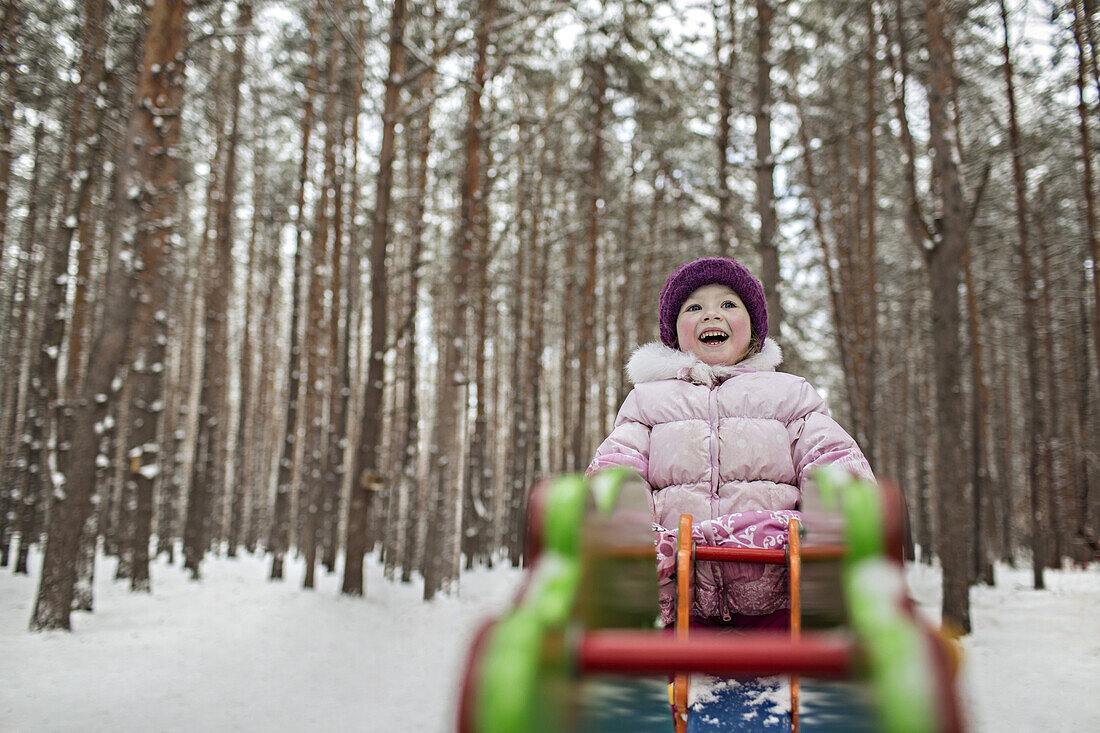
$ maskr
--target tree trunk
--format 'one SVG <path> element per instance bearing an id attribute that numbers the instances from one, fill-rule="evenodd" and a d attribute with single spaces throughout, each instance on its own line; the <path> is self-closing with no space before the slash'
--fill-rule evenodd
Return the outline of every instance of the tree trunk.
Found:
<path id="1" fill-rule="evenodd" d="M 851 277 L 847 270 L 840 267 L 840 257 L 835 254 L 840 246 L 832 244 L 830 235 L 825 226 L 826 214 L 824 199 L 819 190 L 811 145 L 804 119 L 799 127 L 800 142 L 803 149 L 803 157 L 808 193 L 811 205 L 814 230 L 822 250 L 824 266 L 839 360 L 845 383 L 852 418 L 857 436 L 861 433 L 860 412 L 857 408 L 858 392 L 855 367 L 849 344 L 854 328 L 853 321 L 845 305 L 846 299 L 841 297 L 845 289 L 845 283 Z M 845 233 L 841 232 L 836 235 L 843 240 Z M 832 166 L 831 170 L 835 173 L 837 166 Z"/>
<path id="2" fill-rule="evenodd" d="M 400 473 L 408 499 L 407 522 L 402 559 L 401 582 L 410 583 L 413 569 L 422 569 L 423 534 L 425 529 L 426 484 L 418 480 L 420 422 L 418 393 L 420 374 L 415 346 L 418 340 L 416 321 L 426 224 L 425 219 L 428 189 L 429 157 L 433 133 L 432 108 L 430 104 L 424 110 L 418 124 L 419 137 L 415 144 L 415 182 L 412 188 L 414 205 L 410 224 L 409 269 L 407 300 L 409 319 L 407 342 L 413 345 L 404 380 L 405 423 L 403 427 L 404 451 L 401 458 Z M 418 87 L 423 95 L 430 99 L 434 95 L 435 73 L 429 70 L 418 80 Z M 433 1 L 431 43 L 434 55 L 439 47 L 435 23 L 438 18 L 438 6 Z"/>
<path id="3" fill-rule="evenodd" d="M 868 39 L 865 51 L 865 105 L 864 138 L 866 147 L 864 185 L 862 192 L 864 231 L 862 250 L 859 254 L 860 284 L 857 291 L 862 305 L 860 323 L 858 328 L 863 377 L 859 392 L 859 405 L 863 415 L 864 434 L 860 438 L 861 449 L 872 466 L 877 464 L 879 439 L 876 419 L 877 379 L 879 371 L 878 316 L 877 215 L 879 195 L 877 154 L 878 98 L 875 81 L 880 75 L 878 56 L 879 39 L 872 0 L 867 0 L 865 7 L 865 20 Z"/>
<path id="4" fill-rule="evenodd" d="M 56 497 L 49 515 L 47 544 L 35 607 L 30 626 L 31 630 L 69 630 L 80 535 L 91 508 L 91 499 L 95 481 L 94 465 L 99 449 L 99 439 L 95 427 L 106 415 L 107 401 L 102 397 L 109 393 L 111 383 L 124 358 L 132 311 L 130 284 L 119 252 L 113 252 L 109 260 L 104 314 L 89 354 L 88 374 L 80 398 L 71 414 L 73 442 L 70 453 L 70 464 L 74 470 L 63 495 Z M 152 7 L 150 18 L 163 22 L 164 18 L 155 11 L 165 11 L 166 2 Z M 150 28 L 160 27 L 151 23 Z"/>
<path id="5" fill-rule="evenodd" d="M 329 347 L 331 356 L 330 397 L 327 443 L 328 453 L 325 469 L 322 509 L 322 564 L 328 574 L 335 572 L 340 537 L 342 496 L 346 476 L 345 463 L 348 442 L 349 414 L 353 397 L 352 351 L 360 299 L 360 259 L 354 246 L 346 253 L 347 271 L 345 275 L 344 248 L 345 226 L 357 235 L 354 224 L 358 209 L 358 177 L 357 154 L 359 139 L 358 117 L 361 106 L 363 63 L 354 52 L 347 55 L 352 66 L 350 72 L 343 64 L 338 81 L 341 101 L 339 112 L 340 137 L 334 152 L 333 208 L 334 212 L 331 286 L 332 298 L 329 317 Z M 356 48 L 362 48 L 365 42 L 365 11 L 360 0 L 353 10 L 357 25 Z M 345 203 L 345 189 L 350 179 L 350 195 Z"/>
<path id="6" fill-rule="evenodd" d="M 1067 512 L 1072 484 L 1067 468 L 1065 449 L 1069 441 L 1064 426 L 1074 411 L 1068 408 L 1071 403 L 1063 401 L 1059 366 L 1070 359 L 1059 360 L 1056 356 L 1056 343 L 1057 339 L 1051 292 L 1053 288 L 1045 216 L 1041 202 L 1036 217 L 1036 245 L 1039 267 L 1039 281 L 1041 285 L 1035 327 L 1039 332 L 1040 348 L 1039 354 L 1044 367 L 1041 371 L 1042 390 L 1049 406 L 1044 410 L 1046 434 L 1042 438 L 1042 470 L 1047 488 L 1044 492 L 1049 525 L 1047 566 L 1059 570 L 1063 559 L 1069 556 L 1072 541 L 1071 528 L 1075 523 Z M 1045 199 L 1045 191 L 1040 193 L 1040 199 Z"/>
<path id="7" fill-rule="evenodd" d="M 21 250 L 9 268 L 7 254 L 9 250 L 8 207 L 12 177 L 12 144 L 18 88 L 17 80 L 18 64 L 14 54 L 5 54 L 0 60 L 0 254 L 0 284 L 0 288 L 5 294 L 0 300 L 0 375 L 0 567 L 8 567 L 11 540 L 13 533 L 9 515 L 13 512 L 12 478 L 16 469 L 18 451 L 15 428 L 16 422 L 15 405 L 21 380 L 26 306 L 29 301 L 25 288 L 30 281 L 27 277 L 32 253 Z M 0 6 L 0 47 L 15 48 L 20 35 L 22 22 L 20 5 L 14 0 L 5 0 Z"/>
<path id="8" fill-rule="evenodd" d="M 247 500 L 247 480 L 243 475 L 244 459 L 248 452 L 245 442 L 248 432 L 247 416 L 252 396 L 252 379 L 251 366 L 253 359 L 251 335 L 252 278 L 254 265 L 255 231 L 254 226 L 249 238 L 246 278 L 245 318 L 242 327 L 244 334 L 240 357 L 240 392 L 232 477 L 228 490 L 228 525 L 226 535 L 228 557 L 235 557 L 240 540 L 243 517 Z M 228 157 L 235 162 L 236 152 L 240 138 L 241 87 L 244 75 L 246 36 L 242 35 L 236 38 L 231 62 L 228 95 L 229 108 Z M 252 25 L 253 10 L 251 0 L 243 0 L 239 3 L 236 27 L 244 34 Z M 227 177 L 226 183 L 228 190 L 235 191 L 235 182 Z M 228 418 L 224 435 L 228 440 Z M 232 205 L 232 196 L 228 205 Z"/>
<path id="9" fill-rule="evenodd" d="M 529 281 L 527 286 L 530 318 L 532 326 L 528 333 L 525 374 L 531 388 L 529 407 L 527 450 L 524 473 L 527 479 L 521 493 L 511 496 L 512 527 L 515 545 L 511 560 L 513 566 L 517 566 L 526 550 L 526 493 L 544 473 L 543 443 L 542 392 L 544 383 L 542 357 L 546 339 L 546 285 L 549 272 L 550 252 L 543 233 L 545 189 L 551 151 L 549 139 L 544 135 L 540 145 L 531 225 Z M 552 100 L 552 87 L 546 94 L 544 110 L 548 118 Z M 551 211 L 552 205 L 545 208 Z"/>
<path id="10" fill-rule="evenodd" d="M 971 443 L 973 454 L 973 489 L 972 513 L 974 518 L 972 571 L 974 580 L 991 586 L 995 584 L 993 569 L 986 546 L 988 514 L 986 510 L 990 488 L 988 448 L 989 444 L 989 397 L 983 345 L 984 333 L 973 274 L 971 246 L 963 252 L 963 266 L 971 353 L 972 393 L 970 402 L 971 410 Z"/>
<path id="11" fill-rule="evenodd" d="M 41 295 L 48 286 L 46 280 L 50 273 L 48 252 L 38 247 L 38 256 L 34 257 L 33 278 L 29 280 L 25 294 L 29 298 L 22 304 L 25 312 L 21 338 L 23 350 L 20 356 L 19 380 L 16 387 L 14 439 L 17 443 L 14 470 L 9 474 L 14 481 L 9 490 L 17 502 L 21 519 L 26 518 L 27 504 L 34 504 L 40 495 L 45 502 L 50 502 L 50 493 L 43 493 L 43 481 L 39 475 L 42 465 L 41 455 L 45 439 L 46 406 L 41 382 L 45 374 L 36 370 L 41 360 L 41 350 L 34 347 L 43 336 L 43 308 L 47 307 L 49 300 Z M 30 200 L 22 234 L 22 251 L 33 254 L 39 232 L 38 228 L 40 187 L 44 166 L 43 145 L 46 128 L 39 122 L 34 132 L 34 166 L 30 188 Z M 20 557 L 16 563 L 15 572 L 26 573 L 25 554 L 32 537 L 20 537 Z"/>
<path id="12" fill-rule="evenodd" d="M 570 470 L 581 471 L 587 466 L 595 447 L 587 438 L 591 431 L 588 410 L 593 368 L 592 358 L 596 349 L 595 336 L 596 287 L 600 232 L 600 214 L 603 192 L 603 137 L 607 105 L 607 75 L 606 60 L 590 58 L 588 62 L 592 97 L 591 106 L 592 113 L 591 144 L 587 182 L 589 187 L 586 198 L 587 207 L 583 289 L 581 296 L 581 329 L 578 346 L 577 386 L 578 390 L 577 411 L 572 428 L 572 450 Z"/>
<path id="13" fill-rule="evenodd" d="M 17 57 L 13 54 L 6 52 L 0 60 L 0 252 L 6 251 L 7 239 L 7 225 L 12 165 L 12 136 L 17 93 Z M 0 46 L 6 49 L 16 48 L 22 25 L 22 9 L 18 0 L 5 0 L 0 7 Z M 0 284 L 7 284 L 8 274 L 3 267 L 7 257 L 0 257 Z M 0 339 L 7 335 L 0 333 Z"/>
<path id="14" fill-rule="evenodd" d="M 262 184 L 268 170 L 269 151 L 266 145 L 260 144 L 254 150 L 254 173 L 253 194 L 254 224 L 253 233 L 259 241 L 264 243 L 260 265 L 264 274 L 261 287 L 263 295 L 256 313 L 259 324 L 259 346 L 254 368 L 258 375 L 255 397 L 251 402 L 247 418 L 250 428 L 246 445 L 250 455 L 246 462 L 247 470 L 242 478 L 247 483 L 250 500 L 247 506 L 243 541 L 249 553 L 255 552 L 259 544 L 267 508 L 273 455 L 278 444 L 271 440 L 277 429 L 274 374 L 278 357 L 276 331 L 276 295 L 279 290 L 280 258 L 275 236 L 271 235 L 273 214 L 268 187 Z M 263 107 L 261 97 L 257 94 L 254 104 L 255 109 Z"/>
<path id="15" fill-rule="evenodd" d="M 134 244 L 140 260 L 138 286 L 130 339 L 130 415 L 128 480 L 132 482 L 136 500 L 131 549 L 131 590 L 150 592 L 149 545 L 152 520 L 154 483 L 164 467 L 159 431 L 164 402 L 163 379 L 167 337 L 168 270 L 176 229 L 179 181 L 178 145 L 181 131 L 184 70 L 180 60 L 186 41 L 186 9 L 179 8 L 156 45 L 147 41 L 143 66 L 144 71 L 135 104 L 140 140 L 129 188 L 140 192 L 135 204 L 139 213 Z"/>
<path id="16" fill-rule="evenodd" d="M 102 179 L 99 163 L 102 154 L 105 111 L 98 113 L 92 124 L 85 130 L 77 129 L 75 121 L 81 116 L 74 112 L 74 153 L 81 149 L 84 168 L 78 175 L 84 178 L 74 210 L 78 248 L 77 253 L 78 266 L 72 297 L 72 310 L 68 333 L 66 384 L 62 405 L 73 398 L 79 389 L 83 372 L 85 332 L 89 307 L 88 290 L 94 253 L 94 236 L 95 226 L 90 213 L 93 196 Z M 106 26 L 106 3 L 102 0 L 93 0 L 85 4 L 85 18 L 82 31 L 81 78 L 77 100 L 87 98 L 89 105 L 106 109 L 107 103 L 101 91 L 105 74 Z M 59 436 L 59 444 L 66 444 L 68 436 Z"/>
<path id="17" fill-rule="evenodd" d="M 305 419 L 305 447 L 303 472 L 304 528 L 300 547 L 306 563 L 303 587 L 313 589 L 323 501 L 324 475 L 327 458 L 325 441 L 327 432 L 325 424 L 328 398 L 327 379 L 332 375 L 331 363 L 336 354 L 328 349 L 328 317 L 324 292 L 330 284 L 331 261 L 330 248 L 334 216 L 331 210 L 336 172 L 335 150 L 341 126 L 337 124 L 338 71 L 340 64 L 339 43 L 331 42 L 326 66 L 324 119 L 325 131 L 323 150 L 323 177 L 315 215 L 316 223 L 312 240 L 310 278 L 307 317 L 307 367 Z"/>
<path id="18" fill-rule="evenodd" d="M 736 70 L 736 40 L 737 36 L 735 0 L 726 0 L 724 17 L 720 14 L 721 3 L 714 2 L 715 41 L 714 54 L 718 108 L 718 126 L 716 138 L 718 196 L 718 204 L 715 251 L 723 252 L 728 256 L 734 255 L 735 243 L 731 231 L 731 214 L 732 192 L 729 181 L 730 169 L 729 160 L 731 129 L 731 118 L 733 111 L 733 87 Z M 723 39 L 723 25 L 727 31 Z"/>
<path id="19" fill-rule="evenodd" d="M 80 535 L 90 510 L 95 471 L 93 467 L 99 446 L 94 424 L 103 414 L 107 403 L 101 396 L 107 394 L 118 365 L 123 357 L 133 311 L 128 284 L 122 281 L 121 265 L 116 252 L 111 256 L 104 315 L 89 358 L 88 374 L 83 387 L 80 400 L 64 419 L 71 422 L 70 476 L 63 493 L 56 495 L 49 522 L 49 537 L 39 590 L 31 625 L 32 630 L 70 629 L 69 615 L 72 602 Z M 141 124 L 153 124 L 153 114 L 177 111 L 174 107 L 162 107 L 151 94 L 161 79 L 182 78 L 182 62 L 179 52 L 186 34 L 184 3 L 171 0 L 159 0 L 147 6 L 148 29 L 142 66 L 142 81 L 135 99 L 134 138 L 140 134 Z"/>
<path id="20" fill-rule="evenodd" d="M 970 633 L 968 544 L 970 475 L 957 476 L 952 473 L 967 465 L 962 443 L 957 439 L 964 427 L 963 403 L 958 397 L 962 386 L 959 287 L 963 254 L 966 248 L 967 216 L 953 142 L 957 133 L 948 110 L 953 74 L 951 44 L 948 37 L 943 0 L 925 0 L 925 16 L 930 60 L 929 105 L 930 140 L 933 153 L 933 178 L 938 197 L 940 224 L 934 244 L 924 249 L 931 287 L 931 307 L 935 385 L 937 459 L 936 463 L 937 521 L 939 532 L 939 554 L 943 571 L 942 619 L 946 628 L 965 634 Z"/>
<path id="21" fill-rule="evenodd" d="M 1078 96 L 1079 132 L 1081 143 L 1082 181 L 1085 209 L 1085 235 L 1088 245 L 1089 257 L 1092 263 L 1093 309 L 1092 332 L 1096 361 L 1100 364 L 1100 263 L 1100 233 L 1098 229 L 1096 200 L 1093 176 L 1093 156 L 1089 128 L 1089 119 L 1095 119 L 1095 112 L 1090 112 L 1086 91 L 1086 71 L 1089 55 L 1086 49 L 1091 29 L 1091 13 L 1087 12 L 1088 3 L 1081 0 L 1071 0 L 1074 39 L 1078 50 L 1078 61 L 1076 73 L 1076 81 Z M 1100 78 L 1096 82 L 1100 90 Z"/>
<path id="22" fill-rule="evenodd" d="M 321 14 L 321 0 L 316 0 L 310 19 L 309 65 L 305 87 L 306 94 L 301 125 L 301 138 L 296 200 L 295 246 L 291 292 L 290 347 L 288 355 L 286 405 L 283 439 L 279 462 L 277 484 L 269 545 L 272 556 L 270 579 L 283 579 L 284 558 L 289 546 L 291 505 L 294 485 L 295 459 L 299 435 L 299 401 L 301 397 L 301 373 L 302 363 L 300 343 L 301 281 L 305 242 L 305 207 L 309 170 L 309 156 L 314 114 L 314 92 L 317 76 L 317 58 L 319 42 L 319 21 Z"/>
<path id="23" fill-rule="evenodd" d="M 230 127 L 223 140 L 221 102 L 215 117 L 219 141 L 215 154 L 210 185 L 213 201 L 213 236 L 205 236 L 202 270 L 207 273 L 204 296 L 204 352 L 201 375 L 201 390 L 199 406 L 200 437 L 196 447 L 184 532 L 184 564 L 195 581 L 201 577 L 201 562 L 212 540 L 222 536 L 215 528 L 221 524 L 221 513 L 215 510 L 226 497 L 225 473 L 229 427 L 228 308 L 231 282 L 239 135 L 233 117 L 239 114 L 239 96 L 231 90 L 236 79 L 235 72 L 230 72 Z"/>
<path id="24" fill-rule="evenodd" d="M 394 0 L 389 27 L 389 61 L 382 118 L 382 137 L 376 186 L 375 210 L 372 219 L 370 258 L 371 282 L 371 330 L 366 382 L 360 414 L 359 444 L 356 453 L 350 494 L 345 569 L 342 587 L 343 594 L 359 596 L 364 594 L 363 558 L 368 549 L 367 544 L 370 504 L 374 492 L 382 488 L 383 479 L 380 474 L 381 412 L 383 393 L 383 373 L 388 321 L 388 277 L 386 261 L 396 144 L 396 128 L 400 115 L 400 95 L 405 66 L 405 33 L 407 5 L 405 0 Z M 450 332 L 454 334 L 464 333 L 463 329 Z"/>
<path id="25" fill-rule="evenodd" d="M 33 164 L 29 192 L 28 209 L 20 239 L 20 255 L 12 289 L 12 320 L 9 352 L 16 363 L 5 370 L 2 388 L 4 396 L 0 446 L 3 450 L 0 477 L 0 498 L 5 504 L 0 523 L 2 528 L 3 566 L 7 564 L 13 525 L 8 523 L 15 518 L 17 505 L 24 500 L 28 483 L 28 470 L 37 470 L 37 463 L 27 463 L 26 455 L 30 446 L 28 430 L 31 366 L 35 352 L 32 346 L 38 339 L 34 294 L 39 290 L 40 271 L 44 264 L 39 262 L 35 249 L 39 192 L 42 168 L 40 164 L 45 128 L 39 123 L 34 130 Z M 21 538 L 20 543 L 25 545 L 30 538 Z"/>
<path id="26" fill-rule="evenodd" d="M 1039 352 L 1037 328 L 1037 292 L 1033 278 L 1027 222 L 1028 211 L 1025 186 L 1025 175 L 1017 123 L 1013 71 L 1008 42 L 1008 17 L 1004 0 L 1000 3 L 1005 42 L 1002 49 L 1005 60 L 1006 91 L 1009 107 L 1009 132 L 1012 161 L 1016 215 L 1017 244 L 1020 262 L 1020 286 L 1024 299 L 1023 331 L 1028 358 L 1024 358 L 1024 367 L 1027 372 L 1027 405 L 1025 411 L 1025 435 L 1029 448 L 1027 459 L 1028 492 L 1030 504 L 1031 540 L 1034 588 L 1044 588 L 1043 568 L 1046 563 L 1048 551 L 1045 543 L 1050 519 L 1045 513 L 1042 500 L 1042 487 L 1046 482 L 1041 472 L 1041 442 L 1046 433 L 1046 420 L 1041 400 L 1039 367 L 1035 362 Z"/>
<path id="27" fill-rule="evenodd" d="M 994 454 L 996 462 L 998 479 L 998 490 L 995 496 L 994 506 L 996 507 L 997 533 L 999 539 L 997 556 L 1000 561 L 1012 564 L 1014 560 L 1013 552 L 1015 545 L 1012 529 L 1012 522 L 1015 488 L 1013 464 L 1012 457 L 1014 450 L 1012 431 L 996 431 Z M 1008 363 L 1000 363 L 997 370 L 1000 376 L 997 387 L 998 402 L 1005 415 L 1012 414 L 1012 404 L 1015 392 L 1009 388 L 1010 380 Z"/>
<path id="28" fill-rule="evenodd" d="M 536 203 L 531 200 L 531 186 L 530 163 L 527 155 L 528 121 L 522 117 L 517 121 L 516 136 L 521 142 L 516 151 L 517 183 L 515 190 L 514 213 L 517 247 L 510 302 L 513 339 L 509 378 L 512 388 L 509 426 L 512 437 L 506 459 L 504 501 L 509 520 L 500 539 L 515 567 L 521 550 L 515 513 L 522 501 L 529 479 L 526 474 L 530 432 L 529 427 L 532 419 L 531 398 L 533 375 L 524 373 L 530 344 L 528 335 L 533 326 L 531 311 L 533 303 L 529 300 L 531 257 L 536 236 L 530 225 Z"/>
<path id="29" fill-rule="evenodd" d="M 42 492 L 62 490 L 67 472 L 67 453 L 71 437 L 64 432 L 69 423 L 63 416 L 68 407 L 65 398 L 77 388 L 79 373 L 63 374 L 61 357 L 66 337 L 75 342 L 76 349 L 68 349 L 72 365 L 79 365 L 82 354 L 80 343 L 81 335 L 73 332 L 73 316 L 68 305 L 69 261 L 76 231 L 80 228 L 87 232 L 87 211 L 91 192 L 100 177 L 103 123 L 107 105 L 96 105 L 103 76 L 103 59 L 105 40 L 104 22 L 105 8 L 102 0 L 95 0 L 86 4 L 80 39 L 80 78 L 73 88 L 73 97 L 67 120 L 67 138 L 59 218 L 55 223 L 56 248 L 49 256 L 51 275 L 47 290 L 42 337 L 42 350 L 36 373 L 45 410 L 42 415 L 42 429 L 53 431 L 56 472 L 45 465 L 39 473 Z M 83 287 L 73 303 L 83 325 Z M 88 258 L 92 241 L 79 242 Z M 87 113 L 98 106 L 94 116 L 89 121 Z M 69 384 L 62 390 L 61 379 L 66 379 Z M 61 485 L 53 486 L 55 479 Z"/>
<path id="30" fill-rule="evenodd" d="M 391 438 L 391 474 L 395 477 L 387 488 L 387 506 L 383 542 L 385 578 L 392 580 L 400 573 L 402 577 L 411 572 L 409 567 L 416 544 L 415 536 L 419 510 L 415 463 L 416 447 L 415 443 L 418 402 L 416 392 L 417 356 L 415 324 L 419 284 L 418 264 L 422 242 L 422 223 L 418 219 L 423 200 L 418 198 L 420 176 L 427 173 L 421 165 L 423 118 L 418 115 L 410 117 L 406 130 L 408 143 L 405 147 L 405 190 L 410 192 L 403 214 L 411 235 L 400 243 L 392 258 L 398 263 L 401 274 L 396 281 L 395 311 L 392 325 L 396 331 L 393 393 L 395 400 Z M 419 84 L 409 89 L 411 99 L 423 93 Z M 421 39 L 415 38 L 411 41 L 419 46 Z"/>
<path id="31" fill-rule="evenodd" d="M 174 401 L 172 409 L 173 425 L 169 483 L 161 483 L 162 494 L 158 526 L 163 528 L 158 539 L 158 552 L 166 553 L 169 564 L 175 564 L 176 540 L 182 536 L 183 519 L 181 507 L 191 485 L 194 451 L 198 430 L 198 403 L 201 385 L 195 374 L 201 374 L 202 351 L 198 346 L 202 330 L 202 316 L 204 305 L 202 259 L 202 242 L 201 238 L 184 251 L 176 266 L 180 278 L 185 284 L 178 295 L 181 304 L 174 311 L 182 311 L 170 342 L 179 344 L 177 354 L 178 370 L 170 393 Z M 187 192 L 185 187 L 181 192 L 181 197 Z M 180 218 L 181 228 L 185 220 Z"/>
<path id="32" fill-rule="evenodd" d="M 465 556 L 467 570 L 481 562 L 487 554 L 485 550 L 485 540 L 491 521 L 492 470 L 490 460 L 492 445 L 489 432 L 489 404 L 493 400 L 486 374 L 486 355 L 490 331 L 488 327 L 489 305 L 490 224 L 487 199 L 489 187 L 486 175 L 491 166 L 489 140 L 480 130 L 481 139 L 479 145 L 486 158 L 483 166 L 474 237 L 476 253 L 472 289 L 475 295 L 472 330 L 473 350 L 472 358 L 473 384 L 476 400 L 467 456 L 461 551 Z"/>
<path id="33" fill-rule="evenodd" d="M 936 462 L 935 452 L 936 446 L 932 438 L 934 426 L 930 407 L 933 403 L 933 391 L 930 379 L 925 378 L 917 384 L 917 404 L 923 407 L 918 411 L 917 435 L 916 508 L 918 530 L 917 535 L 917 543 L 922 547 L 921 560 L 930 566 L 938 541 L 938 529 L 933 523 L 935 498 L 932 489 L 932 469 Z"/>
<path id="34" fill-rule="evenodd" d="M 760 222 L 756 247 L 761 260 L 761 279 L 768 303 L 768 320 L 769 334 L 778 338 L 785 316 L 779 291 L 780 275 L 777 235 L 778 225 L 775 204 L 774 176 L 775 160 L 772 145 L 772 52 L 772 25 L 775 13 L 774 0 L 755 0 L 757 20 L 755 57 L 756 65 L 753 114 L 756 122 L 754 137 L 755 153 L 756 207 Z"/>
<path id="35" fill-rule="evenodd" d="M 464 423 L 466 384 L 464 369 L 466 347 L 461 337 L 467 331 L 468 287 L 474 262 L 476 227 L 480 197 L 481 169 L 480 129 L 490 30 L 495 19 L 497 0 L 479 0 L 477 14 L 477 51 L 471 79 L 467 90 L 467 116 L 465 126 L 465 157 L 460 194 L 460 216 L 450 261 L 452 307 L 446 317 L 446 334 L 456 335 L 442 343 L 439 362 L 437 415 L 430 444 L 434 452 L 430 484 L 436 494 L 430 512 L 425 561 L 424 600 L 431 600 L 437 592 L 447 589 L 457 579 L 456 528 L 461 525 L 459 495 L 455 490 L 459 486 L 460 446 L 459 433 Z"/>

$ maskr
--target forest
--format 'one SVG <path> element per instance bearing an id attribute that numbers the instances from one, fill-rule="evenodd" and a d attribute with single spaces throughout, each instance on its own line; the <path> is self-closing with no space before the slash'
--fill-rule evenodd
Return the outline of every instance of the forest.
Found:
<path id="1" fill-rule="evenodd" d="M 991 580 L 995 560 L 1028 566 L 1038 589 L 1045 569 L 1097 560 L 1100 499 L 1089 487 L 1100 474 L 1100 297 L 1097 192 L 1100 15 L 1095 0 L 389 0 L 2 0 L 0 63 L 0 563 L 25 574 L 29 547 L 45 548 L 31 630 L 69 629 L 72 610 L 93 610 L 91 575 L 97 551 L 118 557 L 118 581 L 150 594 L 149 559 L 164 554 L 198 580 L 207 554 L 263 553 L 276 581 L 290 552 L 306 559 L 305 588 L 321 573 L 341 573 L 343 594 L 364 595 L 364 562 L 381 562 L 391 582 L 422 583 L 424 600 L 455 591 L 464 567 L 523 561 L 526 494 L 538 478 L 586 468 L 630 387 L 622 368 L 634 347 L 657 339 L 657 295 L 669 271 L 703 255 L 735 256 L 761 278 L 769 299 L 770 333 L 785 349 L 782 369 L 811 379 L 882 478 L 905 492 L 915 559 L 943 566 L 943 620 L 964 633 L 970 629 L 968 588 Z"/>

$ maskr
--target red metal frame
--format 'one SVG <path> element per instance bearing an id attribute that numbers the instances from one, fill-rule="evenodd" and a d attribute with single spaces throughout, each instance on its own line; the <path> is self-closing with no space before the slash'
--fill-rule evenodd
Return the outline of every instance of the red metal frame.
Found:
<path id="1" fill-rule="evenodd" d="M 764 564 L 775 564 L 784 565 L 787 561 L 787 552 L 783 549 L 769 549 L 698 546 L 695 549 L 695 561 L 742 562 L 750 562 Z"/>
<path id="2" fill-rule="evenodd" d="M 825 678 L 845 678 L 851 673 L 855 655 L 852 643 L 834 636 L 808 635 L 796 641 L 781 633 L 763 632 L 749 636 L 734 636 L 720 631 L 696 630 L 685 640 L 640 630 L 602 630 L 583 633 L 577 642 L 575 661 L 578 671 L 643 675 L 693 671 L 733 677 L 766 676 L 793 672 Z"/>
<path id="3" fill-rule="evenodd" d="M 727 547 L 695 546 L 695 561 L 748 562 L 783 565 L 787 564 L 787 550 L 781 549 L 737 548 Z M 842 558 L 846 550 L 842 545 L 810 546 L 801 548 L 801 561 L 806 562 L 813 562 L 834 560 Z"/>

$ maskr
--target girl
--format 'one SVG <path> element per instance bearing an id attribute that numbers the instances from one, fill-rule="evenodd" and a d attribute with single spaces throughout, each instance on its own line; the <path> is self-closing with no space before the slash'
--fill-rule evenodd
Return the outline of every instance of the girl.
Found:
<path id="1" fill-rule="evenodd" d="M 639 347 L 626 368 L 634 387 L 619 410 L 613 432 L 599 447 L 588 474 L 614 464 L 635 468 L 648 483 L 657 539 L 662 621 L 669 625 L 674 617 L 675 531 L 682 513 L 693 515 L 693 537 L 698 544 L 719 546 L 780 547 L 786 542 L 786 528 L 810 482 L 807 477 L 816 466 L 836 464 L 858 477 L 874 481 L 872 471 L 854 440 L 831 418 L 822 399 L 805 379 L 774 370 L 783 358 L 778 344 L 768 339 L 767 306 L 761 283 L 743 266 L 731 258 L 708 257 L 683 264 L 668 277 L 659 298 L 660 342 Z M 785 568 L 775 565 L 732 563 L 698 563 L 692 616 L 696 624 L 753 628 L 785 628 L 789 623 Z"/>

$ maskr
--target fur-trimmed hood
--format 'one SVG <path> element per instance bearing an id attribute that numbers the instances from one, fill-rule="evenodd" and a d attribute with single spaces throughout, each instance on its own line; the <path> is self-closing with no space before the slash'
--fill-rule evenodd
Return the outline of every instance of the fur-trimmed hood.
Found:
<path id="1" fill-rule="evenodd" d="M 635 350 L 629 361 L 626 369 L 628 377 L 634 385 L 666 379 L 680 379 L 710 386 L 717 384 L 734 375 L 748 371 L 773 371 L 782 361 L 782 350 L 773 338 L 765 341 L 761 351 L 732 366 L 713 366 L 700 361 L 695 355 L 668 347 L 659 342 L 645 344 Z"/>

